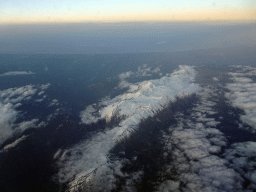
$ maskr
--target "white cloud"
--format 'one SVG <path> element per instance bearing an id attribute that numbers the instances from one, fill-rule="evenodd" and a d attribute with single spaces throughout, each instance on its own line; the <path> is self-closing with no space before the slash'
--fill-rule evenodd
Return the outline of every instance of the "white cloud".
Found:
<path id="1" fill-rule="evenodd" d="M 208 113 L 208 108 L 214 107 L 214 102 L 208 102 L 211 95 L 210 90 L 206 90 L 200 92 L 202 101 L 193 109 L 193 116 L 197 121 L 194 122 L 179 114 L 179 125 L 170 127 L 169 130 L 171 134 L 165 135 L 164 140 L 166 144 L 167 153 L 172 157 L 173 161 L 171 161 L 166 172 L 168 173 L 168 170 L 176 170 L 176 176 L 171 173 L 175 180 L 176 181 L 164 181 L 159 187 L 159 191 L 168 190 L 169 182 L 175 184 L 175 191 L 181 190 L 182 191 L 242 191 L 243 178 L 232 168 L 230 168 L 230 163 L 225 159 L 219 157 L 218 154 L 221 150 L 221 146 L 226 146 L 225 137 L 218 129 L 214 128 L 217 124 L 210 123 L 215 120 L 211 118 L 205 118 L 202 122 L 202 112 L 206 117 L 211 114 Z"/>
<path id="2" fill-rule="evenodd" d="M 1 126 L 0 133 L 0 145 L 1 145 L 8 139 L 14 136 L 14 135 L 19 134 L 23 132 L 27 129 L 31 127 L 36 127 L 36 123 L 40 120 L 36 119 L 33 119 L 29 121 L 25 121 L 18 124 L 15 123 L 18 117 L 19 113 L 19 112 L 15 110 L 14 106 L 10 103 L 6 104 L 2 104 L 0 101 L 0 128 Z"/>
<path id="3" fill-rule="evenodd" d="M 37 102 L 41 102 L 46 99 L 47 96 L 45 95 L 41 99 L 38 99 L 36 100 Z M 41 93 L 41 92 L 40 92 Z M 41 95 L 41 94 L 40 95 Z"/>
<path id="4" fill-rule="evenodd" d="M 216 77 L 213 77 L 214 82 L 215 81 L 219 81 L 220 80 Z"/>
<path id="5" fill-rule="evenodd" d="M 39 96 L 45 93 L 43 92 L 45 91 L 42 91 L 38 93 Z"/>
<path id="6" fill-rule="evenodd" d="M 39 122 L 39 119 L 33 119 L 26 121 L 25 121 L 18 123 L 15 121 L 19 118 L 23 117 L 23 116 L 20 111 L 17 111 L 16 108 L 22 105 L 20 102 L 31 99 L 36 93 L 39 90 L 45 90 L 51 85 L 49 84 L 48 84 L 40 86 L 28 85 L 22 87 L 16 88 L 10 88 L 5 90 L 1 90 L 0 93 L 0 128 L 1 126 L 0 133 L 0 145 L 1 145 L 10 138 L 17 135 L 21 134 L 26 130 L 33 127 L 36 128 L 42 127 L 46 125 L 46 123 L 44 122 Z M 9 145 L 5 146 L 5 148 L 9 146 L 10 147 L 17 143 L 21 140 L 17 140 L 17 142 Z M 51 100 L 55 104 L 59 102 L 56 100 Z"/>
<path id="7" fill-rule="evenodd" d="M 120 82 L 118 86 L 118 88 L 124 89 L 122 88 L 127 88 L 132 84 L 124 80 Z"/>
<path id="8" fill-rule="evenodd" d="M 180 182 L 178 181 L 167 180 L 159 186 L 158 191 L 171 192 L 180 192 L 179 187 L 180 189 Z"/>
<path id="9" fill-rule="evenodd" d="M 134 73 L 130 71 L 123 73 L 119 75 L 120 80 L 121 79 L 124 79 L 129 77 Z"/>
<path id="10" fill-rule="evenodd" d="M 152 75 L 151 72 L 151 67 L 146 68 L 147 66 L 147 64 L 145 64 L 143 65 L 138 67 L 138 71 L 136 72 L 136 76 L 151 76 Z"/>
<path id="11" fill-rule="evenodd" d="M 99 119 L 99 117 L 97 117 L 93 114 L 98 111 L 92 107 L 94 106 L 90 105 L 88 106 L 87 106 L 86 110 L 82 111 L 81 114 L 81 121 L 86 124 L 96 123 Z"/>
<path id="12" fill-rule="evenodd" d="M 23 121 L 22 123 L 18 124 L 18 128 L 15 129 L 17 129 L 22 132 L 23 132 L 27 129 L 32 127 L 36 127 L 36 123 L 38 123 L 39 119 L 33 119 L 29 121 Z"/>
<path id="13" fill-rule="evenodd" d="M 29 72 L 23 71 L 9 71 L 11 72 L 7 72 L 3 74 L 0 74 L 0 76 L 4 76 L 17 75 L 29 75 L 36 74 L 30 71 Z"/>
<path id="14" fill-rule="evenodd" d="M 162 76 L 160 66 L 161 68 L 161 65 L 153 70 L 151 70 L 151 67 L 147 67 L 147 64 L 145 64 L 140 66 L 139 66 L 136 72 L 132 72 L 132 71 L 125 72 L 120 74 L 119 77 L 122 81 L 132 76 L 140 77 L 147 76 L 152 76 L 153 73 L 158 74 L 161 76 Z"/>
<path id="15" fill-rule="evenodd" d="M 48 107 L 55 106 L 59 105 L 59 103 L 57 99 L 53 99 L 49 105 L 48 106 Z"/>
<path id="16" fill-rule="evenodd" d="M 14 127 L 13 123 L 16 121 L 18 113 L 14 108 L 13 110 L 13 105 L 9 103 L 4 105 L 0 101 L 0 128 L 1 126 L 0 133 L 0 146 L 5 141 L 12 136 L 14 131 Z"/>
<path id="17" fill-rule="evenodd" d="M 45 90 L 49 88 L 51 84 L 49 82 L 48 84 L 44 84 L 39 87 L 43 90 Z"/>
<path id="18" fill-rule="evenodd" d="M 241 109 L 244 110 L 245 114 L 240 117 L 243 122 L 248 124 L 249 125 L 255 129 L 250 131 L 255 132 L 256 132 L 256 102 L 256 83 L 252 82 L 254 81 L 248 77 L 237 77 L 237 73 L 230 73 L 228 74 L 232 76 L 233 83 L 230 83 L 225 86 L 229 89 L 230 93 L 226 93 L 225 96 L 230 100 L 232 105 Z M 241 75 L 239 76 L 249 76 L 252 74 L 254 74 L 253 71 L 256 71 L 256 68 L 253 68 L 249 67 L 250 70 L 249 72 L 245 72 Z M 245 71 L 246 69 L 247 71 L 248 67 L 244 67 Z"/>
<path id="19" fill-rule="evenodd" d="M 227 160 L 231 161 L 233 164 L 233 166 L 231 166 L 247 179 L 250 181 L 248 188 L 251 189 L 256 190 L 256 172 L 255 168 L 256 162 L 256 142 L 254 142 L 248 141 L 250 142 L 237 143 L 233 144 L 230 149 L 227 149 L 224 154 Z"/>
<path id="20" fill-rule="evenodd" d="M 161 71 L 160 67 L 162 66 L 160 66 L 158 67 L 153 70 L 152 69 L 152 73 L 159 73 Z"/>
<path id="21" fill-rule="evenodd" d="M 21 141 L 25 140 L 28 136 L 23 135 L 21 138 L 19 138 L 12 143 L 5 146 L 4 149 L 5 150 L 7 151 L 8 150 L 17 146 Z"/>
<path id="22" fill-rule="evenodd" d="M 21 101 L 25 99 L 29 99 L 30 97 L 31 96 L 35 94 L 37 90 L 34 85 L 28 85 L 23 87 L 17 88 L 12 88 L 1 91 L 0 92 L 0 96 L 2 100 L 3 98 L 3 103 L 16 103 Z"/>

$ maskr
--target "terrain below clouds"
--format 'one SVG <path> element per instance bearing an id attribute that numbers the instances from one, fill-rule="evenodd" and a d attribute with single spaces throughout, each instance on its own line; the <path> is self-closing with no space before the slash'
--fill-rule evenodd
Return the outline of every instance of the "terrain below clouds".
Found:
<path id="1" fill-rule="evenodd" d="M 255 159 L 256 133 L 256 77 L 255 56 L 250 54 L 256 49 L 241 49 L 234 46 L 232 49 L 210 50 L 164 53 L 95 55 L 21 55 L 17 56 L 3 55 L 0 67 L 0 183 L 0 190 L 13 192 L 34 191 L 66 192 L 85 191 L 139 191 L 155 192 L 224 191 L 256 191 L 256 163 Z M 246 62 L 246 65 L 238 65 Z"/>
<path id="2" fill-rule="evenodd" d="M 96 124 L 101 119 L 106 120 L 107 126 L 105 130 L 96 134 L 83 142 L 66 150 L 58 151 L 60 172 L 58 173 L 59 181 L 68 183 L 68 191 L 143 191 L 147 188 L 147 191 L 251 191 L 256 190 L 255 184 L 254 161 L 249 157 L 254 157 L 254 151 L 253 147 L 256 143 L 253 120 L 254 100 L 254 84 L 252 79 L 244 76 L 254 77 L 254 67 L 231 66 L 224 69 L 216 68 L 214 72 L 206 66 L 191 67 L 187 66 L 181 66 L 172 73 L 157 79 L 135 83 L 126 83 L 128 89 L 125 93 L 89 106 L 81 114 L 82 122 L 86 124 Z M 136 73 L 129 71 L 119 75 L 121 82 Z M 239 135 L 248 135 L 239 139 Z"/>

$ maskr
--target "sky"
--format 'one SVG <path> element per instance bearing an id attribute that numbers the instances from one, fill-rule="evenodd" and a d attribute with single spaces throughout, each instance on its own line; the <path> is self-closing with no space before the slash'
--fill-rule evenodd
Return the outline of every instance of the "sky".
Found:
<path id="1" fill-rule="evenodd" d="M 43 54 L 58 54 L 125 53 L 152 52 L 180 50 L 184 51 L 189 50 L 236 46 L 246 45 L 247 46 L 256 46 L 256 0 L 181 0 L 177 1 L 167 0 L 160 0 L 156 1 L 146 0 L 131 0 L 127 1 L 107 0 L 39 0 L 0 0 L 0 53 Z"/>
<path id="2" fill-rule="evenodd" d="M 248 21 L 256 19 L 256 2 L 253 0 L 183 0 L 176 1 L 166 0 L 151 1 L 145 0 L 130 0 L 128 1 L 108 0 L 45 0 L 2 0 L 0 3 L 0 24 L 39 23 L 44 23 L 59 22 L 63 23 L 86 22 L 103 22 L 156 21 L 190 21 L 219 20 Z"/>

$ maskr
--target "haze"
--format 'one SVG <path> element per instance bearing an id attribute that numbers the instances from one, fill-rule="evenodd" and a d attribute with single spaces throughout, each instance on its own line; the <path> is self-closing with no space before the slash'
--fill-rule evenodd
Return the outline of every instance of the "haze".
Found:
<path id="1" fill-rule="evenodd" d="M 256 32 L 256 27 L 255 23 L 256 19 L 256 3 L 252 0 L 222 0 L 204 1 L 200 0 L 188 1 L 189 0 L 173 1 L 167 1 L 163 0 L 155 2 L 149 2 L 144 0 L 138 1 L 121 2 L 113 0 L 109 1 L 104 0 L 78 1 L 61 1 L 57 0 L 35 1 L 29 0 L 25 1 L 13 0 L 1 2 L 0 9 L 0 53 L 10 53 L 43 54 L 43 53 L 58 54 L 119 53 L 156 52 L 179 50 L 189 50 L 237 46 L 255 46 Z"/>

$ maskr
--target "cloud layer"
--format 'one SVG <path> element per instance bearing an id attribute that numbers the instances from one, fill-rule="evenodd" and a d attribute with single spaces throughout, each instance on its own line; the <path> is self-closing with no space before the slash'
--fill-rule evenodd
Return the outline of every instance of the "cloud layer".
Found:
<path id="1" fill-rule="evenodd" d="M 245 114 L 241 116 L 241 120 L 245 123 L 249 125 L 255 129 L 251 131 L 254 133 L 256 132 L 256 83 L 249 77 L 252 77 L 256 75 L 256 68 L 252 67 L 247 67 L 237 66 L 239 67 L 235 67 L 240 70 L 239 71 L 235 73 L 229 73 L 233 82 L 226 85 L 230 92 L 225 94 L 227 95 L 226 96 L 231 102 L 234 107 L 237 107 L 243 110 Z"/>
<path id="2" fill-rule="evenodd" d="M 172 133 L 165 136 L 165 141 L 168 154 L 172 155 L 173 160 L 167 167 L 167 172 L 176 169 L 174 180 L 167 180 L 159 186 L 159 191 L 164 191 L 169 189 L 175 187 L 175 191 L 243 191 L 243 178 L 232 168 L 230 168 L 230 163 L 225 159 L 219 157 L 221 150 L 221 148 L 226 146 L 226 139 L 223 133 L 214 127 L 221 122 L 217 122 L 212 116 L 211 111 L 214 111 L 215 102 L 209 101 L 209 97 L 213 94 L 212 91 L 206 89 L 200 93 L 201 97 L 201 104 L 194 108 L 191 115 L 193 117 L 187 120 L 183 114 L 179 114 L 177 117 L 178 121 L 180 122 L 178 126 L 172 127 L 168 130 Z"/>
<path id="3" fill-rule="evenodd" d="M 161 110 L 166 103 L 170 101 L 174 101 L 176 97 L 182 97 L 199 91 L 200 89 L 198 85 L 193 83 L 196 74 L 193 67 L 185 66 L 180 66 L 178 70 L 174 71 L 170 76 L 165 76 L 159 79 L 141 82 L 135 84 L 131 84 L 127 92 L 112 99 L 107 99 L 102 101 L 98 104 L 99 110 L 97 110 L 92 106 L 88 106 L 85 111 L 81 113 L 81 121 L 88 124 L 96 122 L 100 119 L 104 119 L 108 122 L 110 122 L 113 116 L 123 117 L 118 126 L 106 129 L 104 132 L 97 133 L 88 140 L 81 143 L 69 149 L 63 151 L 58 163 L 60 170 L 57 176 L 62 183 L 68 181 L 75 176 L 75 177 L 70 184 L 70 189 L 77 185 L 85 176 L 94 171 L 98 170 L 102 172 L 107 169 L 106 164 L 108 164 L 108 153 L 118 140 L 124 137 L 128 137 L 134 130 L 134 126 L 140 122 L 142 118 L 146 118 L 153 115 L 156 110 Z M 127 74 L 122 76 L 127 76 Z"/>

